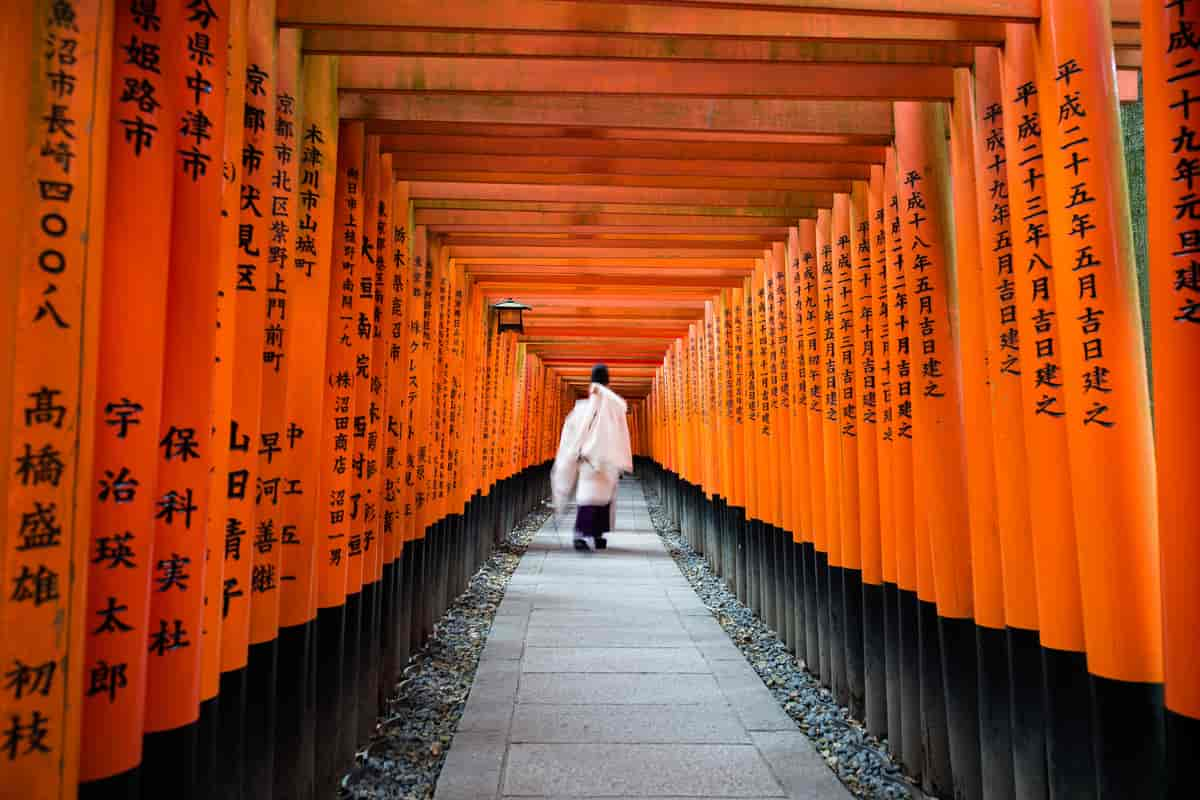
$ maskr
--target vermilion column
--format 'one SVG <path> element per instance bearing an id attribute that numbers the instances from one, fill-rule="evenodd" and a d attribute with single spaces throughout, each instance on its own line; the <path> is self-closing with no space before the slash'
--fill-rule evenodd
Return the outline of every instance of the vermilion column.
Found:
<path id="1" fill-rule="evenodd" d="M 1049 0 L 1043 4 L 1037 86 L 1045 148 L 1046 192 L 1056 284 L 1071 473 L 1089 670 L 1093 676 L 1098 780 L 1101 796 L 1159 795 L 1163 787 L 1162 695 L 1163 659 L 1158 519 L 1146 369 L 1117 98 L 1108 2 L 1078 5 Z"/>
<path id="2" fill-rule="evenodd" d="M 197 780 L 212 786 L 215 793 L 241 784 L 243 763 L 240 733 L 223 737 L 218 727 L 221 721 L 217 700 L 221 690 L 225 635 L 230 618 L 242 633 L 239 639 L 243 667 L 249 607 L 248 597 L 226 616 L 223 602 L 226 561 L 224 556 L 226 483 L 228 470 L 228 435 L 233 393 L 232 335 L 236 332 L 234 318 L 238 228 L 240 203 L 240 168 L 236 168 L 241 153 L 244 82 L 230 79 L 226 84 L 225 125 L 222 152 L 222 190 L 219 282 L 217 296 L 216 356 L 213 365 L 213 396 L 211 412 L 212 467 L 209 482 L 210 505 L 206 533 L 206 560 L 201 651 L 200 761 Z M 230 4 L 228 75 L 244 74 L 246 53 L 247 1 L 237 0 Z M 241 704 L 229 699 L 225 720 L 231 723 L 228 731 L 242 730 Z"/>
<path id="3" fill-rule="evenodd" d="M 859 361 L 855 343 L 854 287 L 855 283 L 853 229 L 850 194 L 836 194 L 834 198 L 833 234 L 834 252 L 834 314 L 833 328 L 836 352 L 836 388 L 839 397 L 840 503 L 841 557 L 840 586 L 837 574 L 831 572 L 832 594 L 841 605 L 846 675 L 845 694 L 853 714 L 861 719 L 865 710 L 863 701 L 861 556 L 858 447 L 860 416 L 860 401 L 856 376 Z"/>
<path id="4" fill-rule="evenodd" d="M 1200 225 L 1192 211 L 1200 164 L 1199 121 L 1191 117 L 1191 99 L 1200 95 L 1200 75 L 1194 72 L 1200 6 L 1157 0 L 1144 0 L 1142 14 L 1146 178 L 1149 225 L 1150 287 L 1157 466 L 1160 477 L 1158 502 L 1162 568 L 1169 797 L 1183 797 L 1190 791 L 1188 775 L 1200 752 L 1200 677 L 1195 668 L 1200 652 L 1194 632 L 1200 627 L 1200 578 L 1194 565 L 1200 562 L 1200 547 L 1191 508 L 1194 498 L 1186 479 L 1200 445 L 1200 429 L 1188 414 L 1194 369 L 1200 355 Z"/>
<path id="5" fill-rule="evenodd" d="M 1012 797 L 1012 764 L 1009 725 L 1009 684 L 1002 573 L 996 491 L 997 479 L 993 444 L 990 360 L 985 319 L 985 282 L 1003 283 L 1005 276 L 994 276 L 981 257 L 977 194 L 985 189 L 977 185 L 973 120 L 975 112 L 970 71 L 959 68 L 954 73 L 955 94 L 951 122 L 951 151 L 955 229 L 954 239 L 957 285 L 957 341 L 961 362 L 965 446 L 976 646 L 979 660 L 978 702 L 980 718 L 981 778 L 987 796 Z M 1010 302 L 1015 300 L 1015 288 L 1011 285 L 997 288 Z M 1015 358 L 1018 343 L 1006 336 L 1006 353 Z"/>
<path id="6" fill-rule="evenodd" d="M 210 506 L 207 523 L 206 546 L 209 567 L 206 571 L 201 676 L 201 740 L 217 744 L 203 753 L 212 756 L 202 763 L 200 780 L 210 783 L 216 792 L 240 791 L 244 774 L 244 693 L 241 688 L 246 662 L 250 607 L 250 559 L 240 560 L 240 547 L 228 551 L 225 545 L 228 518 L 226 514 L 230 449 L 228 445 L 234 393 L 234 354 L 236 331 L 236 293 L 241 194 L 243 127 L 245 81 L 237 78 L 226 82 L 225 126 L 222 153 L 222 201 L 220 225 L 220 260 L 217 297 L 216 355 L 213 365 L 213 397 L 211 415 L 212 465 L 209 482 Z M 229 76 L 241 76 L 245 74 L 247 50 L 247 0 L 238 0 L 230 5 Z M 223 692 L 227 698 L 223 710 L 215 700 Z M 239 526 L 233 532 L 235 546 L 244 528 Z M 217 725 L 223 726 L 213 736 L 207 732 Z M 223 768 L 213 769 L 218 761 Z"/>
<path id="7" fill-rule="evenodd" d="M 341 710 L 347 678 L 344 660 L 347 621 L 346 596 L 348 576 L 352 478 L 352 422 L 355 411 L 355 335 L 354 297 L 360 252 L 361 220 L 361 178 L 365 143 L 362 123 L 341 123 L 337 136 L 337 169 L 334 199 L 332 268 L 327 309 L 328 319 L 320 445 L 320 470 L 318 484 L 318 592 L 317 639 L 320 650 L 317 659 L 317 787 L 333 782 L 354 730 L 348 729 Z"/>
<path id="8" fill-rule="evenodd" d="M 863 652 L 863 711 L 868 727 L 883 736 L 886 732 L 886 670 L 882 562 L 880 531 L 880 491 L 877 429 L 879 422 L 879 359 L 876 347 L 876 271 L 872 256 L 869 185 L 863 182 L 855 182 L 852 187 L 850 224 L 854 330 L 855 386 L 858 425 L 856 440 L 858 462 L 860 563 L 861 567 L 861 637 Z"/>
<path id="9" fill-rule="evenodd" d="M 924 607 L 922 638 L 926 667 L 934 661 L 932 627 L 938 628 L 945 690 L 950 750 L 955 790 L 971 798 L 980 794 L 978 724 L 971 562 L 968 529 L 959 354 L 951 329 L 952 298 L 950 282 L 955 274 L 949 187 L 949 161 L 945 140 L 945 107 L 938 104 L 897 102 L 895 108 L 901 199 L 900 217 L 908 262 L 906 283 L 911 300 L 912 388 L 917 445 L 914 474 L 922 475 L 921 485 L 916 486 L 918 542 L 922 525 L 927 528 L 938 620 L 931 619 Z M 934 787 L 944 782 L 935 775 L 931 777 Z"/>
<path id="10" fill-rule="evenodd" d="M 0 485 L 5 510 L 0 537 L 0 569 L 5 579 L 0 601 L 0 659 L 6 678 L 0 691 L 5 748 L 1 781 L 4 793 L 41 800 L 72 796 L 79 776 L 81 703 L 92 676 L 85 664 L 84 632 L 97 628 L 97 618 L 87 616 L 86 579 L 93 541 L 86 533 L 97 498 L 92 480 L 93 442 L 102 435 L 95 429 L 96 375 L 105 194 L 103 186 L 109 134 L 109 72 L 113 32 L 112 5 L 85 1 L 19 3 L 2 11 L 5 52 L 1 65 L 5 102 L 9 173 L 4 179 L 8 258 L 0 278 L 5 366 L 0 369 L 4 464 Z M 148 557 L 148 523 L 136 533 Z M 136 747 L 126 747 L 120 759 L 136 763 Z M 131 580 L 119 594 L 145 594 Z M 144 626 L 119 609 L 129 625 Z"/>
<path id="11" fill-rule="evenodd" d="M 871 171 L 868 193 L 869 240 L 871 271 L 871 307 L 873 311 L 874 399 L 880 543 L 879 548 L 879 574 L 882 587 L 881 609 L 882 619 L 881 644 L 884 656 L 885 728 L 877 729 L 878 715 L 868 721 L 874 734 L 887 737 L 891 751 L 898 756 L 902 737 L 899 650 L 899 598 L 898 594 L 893 486 L 893 454 L 896 427 L 892 404 L 894 388 L 891 364 L 890 295 L 888 263 L 888 241 L 885 216 L 884 166 L 873 165 Z"/>
<path id="12" fill-rule="evenodd" d="M 118 797 L 135 797 L 141 756 L 145 694 L 138 688 L 144 685 L 147 658 L 145 622 L 148 610 L 154 512 L 154 477 L 157 467 L 162 370 L 146 367 L 163 363 L 167 277 L 165 270 L 146 270 L 146 264 L 164 264 L 169 256 L 175 164 L 171 134 L 156 135 L 174 122 L 173 99 L 160 66 L 157 73 L 136 62 L 117 60 L 109 99 L 108 168 L 110 176 L 139 175 L 139 181 L 110 179 L 105 186 L 104 277 L 100 292 L 96 400 L 88 430 L 94 432 L 94 469 L 84 482 L 92 501 L 87 561 L 86 651 L 83 659 L 82 726 L 79 777 L 85 797 L 91 790 L 89 784 L 100 780 Z M 127 44 L 135 38 L 154 48 L 176 38 L 182 15 L 170 12 L 157 30 L 143 31 L 127 2 L 116 6 L 113 40 Z M 144 111 L 133 100 L 122 102 L 125 79 L 147 80 L 162 104 Z M 60 388 L 42 403 L 49 408 L 41 425 L 22 427 L 32 432 L 41 427 L 58 431 L 67 421 Z M 124 118 L 132 125 L 154 126 L 148 139 L 126 141 Z M 98 626 L 111 602 L 124 626 Z M 118 494 L 102 490 L 122 474 L 126 490 Z M 60 549 L 62 520 L 58 514 L 42 515 L 58 532 Z M 132 303 L 146 312 L 135 315 L 122 313 Z M 131 215 L 141 216 L 142 224 L 136 228 L 128 224 Z"/>
<path id="13" fill-rule="evenodd" d="M 280 186 L 273 185 L 272 210 L 276 212 L 275 197 L 287 198 L 289 226 L 287 321 L 283 348 L 288 367 L 283 436 L 288 453 L 287 490 L 282 494 L 278 520 L 281 552 L 279 598 L 279 667 L 277 683 L 276 764 L 291 764 L 287 769 L 276 769 L 275 790 L 278 796 L 304 795 L 316 785 L 316 694 L 313 686 L 317 582 L 314 565 L 324 508 L 317 495 L 321 467 L 322 417 L 326 356 L 336 161 L 336 61 L 325 57 L 298 57 L 289 31 L 281 31 L 276 104 L 276 160 Z"/>
<path id="14" fill-rule="evenodd" d="M 817 240 L 817 220 L 800 220 L 797 230 L 798 256 L 801 266 L 800 300 L 803 305 L 803 339 L 802 358 L 804 362 L 807 400 L 804 412 L 808 446 L 807 453 L 808 486 L 812 518 L 811 538 L 805 561 L 805 575 L 806 649 L 809 669 L 827 680 L 827 662 L 822 659 L 825 620 L 824 575 L 823 560 L 827 536 L 823 446 L 824 386 L 821 352 L 820 327 L 820 271 Z"/>
<path id="15" fill-rule="evenodd" d="M 793 650 L 806 664 L 812 662 L 816 654 L 808 651 L 809 626 L 816 623 L 807 615 L 810 605 L 811 559 L 813 535 L 813 519 L 808 420 L 809 392 L 809 376 L 807 364 L 807 341 L 805 335 L 805 268 L 803 257 L 807 255 L 811 262 L 811 250 L 802 254 L 799 229 L 794 226 L 789 229 L 785 282 L 786 300 L 782 308 L 789 340 L 787 369 L 790 393 L 789 407 L 791 438 L 788 444 L 790 466 L 783 490 L 792 493 L 794 498 L 793 533 L 794 553 L 792 558 L 795 581 Z"/>
<path id="16" fill-rule="evenodd" d="M 912 379 L 912 329 L 909 310 L 911 306 L 906 281 L 908 262 L 905 253 L 900 215 L 899 178 L 894 148 L 888 148 L 883 175 L 884 211 L 888 278 L 891 392 L 890 406 L 893 426 L 892 459 L 892 500 L 896 545 L 896 580 L 898 591 L 898 656 L 901 690 L 901 737 L 893 747 L 909 771 L 916 776 L 923 776 L 919 634 L 920 603 L 917 564 L 917 542 L 913 469 Z"/>
<path id="17" fill-rule="evenodd" d="M 1009 679 L 1004 695 L 1005 717 L 997 723 L 1010 728 L 1013 785 L 1017 796 L 1044 796 L 1047 792 L 1043 701 L 1040 689 L 1042 672 L 1037 643 L 1038 626 L 1037 585 L 1031 565 L 1034 561 L 1024 419 L 1027 396 L 1022 378 L 1021 351 L 1032 344 L 1021 337 L 1019 264 L 1013 245 L 1014 230 L 1021 235 L 1020 217 L 1012 218 L 1000 50 L 993 48 L 977 48 L 975 65 L 973 129 L 980 264 L 983 278 L 983 304 L 987 346 L 1000 554 Z"/>
<path id="18" fill-rule="evenodd" d="M 822 208 L 818 211 L 816 235 L 817 268 L 819 292 L 817 306 L 819 362 L 822 388 L 822 414 L 821 431 L 823 450 L 825 544 L 826 550 L 824 563 L 819 563 L 818 590 L 825 603 L 823 614 L 826 626 L 822 639 L 821 676 L 840 698 L 844 698 L 844 631 L 840 619 L 841 520 L 840 460 L 840 395 L 837 390 L 836 278 L 834 263 L 834 213 Z"/>
<path id="19" fill-rule="evenodd" d="M 195 727 L 198 717 L 209 482 L 213 450 L 210 436 L 215 348 L 216 305 L 221 251 L 219 243 L 230 2 L 214 0 L 211 4 L 187 10 L 174 42 L 164 42 L 164 56 L 173 62 L 169 91 L 175 95 L 179 119 L 174 127 L 175 179 L 163 371 L 162 414 L 158 428 L 159 460 L 155 489 L 156 522 L 151 563 L 151 597 L 146 646 L 149 654 L 146 689 L 145 752 L 142 775 L 144 795 L 165 794 L 196 779 Z"/>
<path id="20" fill-rule="evenodd" d="M 1020 341 L 1026 345 L 1020 350 L 1027 479 L 1033 547 L 1033 574 L 1036 585 L 1040 654 L 1024 657 L 1041 662 L 1045 687 L 1058 688 L 1037 693 L 1045 701 L 1045 725 L 1030 724 L 1045 731 L 1047 779 L 1054 795 L 1094 792 L 1094 772 L 1091 742 L 1091 706 L 1088 687 L 1071 475 L 1060 466 L 1067 463 L 1066 413 L 1056 297 L 1045 187 L 1046 170 L 1035 76 L 1036 39 L 1033 26 L 1008 25 L 1003 63 L 1003 115 L 1010 207 L 1014 218 L 1012 243 Z M 1014 658 L 1018 657 L 1017 636 L 1009 636 Z"/>
<path id="21" fill-rule="evenodd" d="M 288 491 L 286 429 L 283 420 L 288 362 L 283 351 L 287 304 L 287 272 L 280 263 L 281 251 L 273 225 L 275 178 L 279 166 L 275 149 L 277 33 L 274 22 L 274 2 L 253 3 L 248 9 L 245 75 L 234 77 L 244 81 L 242 124 L 243 138 L 239 171 L 239 210 L 233 303 L 235 311 L 232 365 L 236 378 L 229 429 L 219 433 L 229 449 L 226 524 L 239 531 L 240 558 L 250 562 L 249 581 L 240 585 L 251 607 L 244 689 L 246 701 L 244 759 L 246 766 L 246 785 L 255 794 L 271 792 L 274 773 L 276 646 L 279 616 L 280 520 L 278 514 L 282 493 Z"/>

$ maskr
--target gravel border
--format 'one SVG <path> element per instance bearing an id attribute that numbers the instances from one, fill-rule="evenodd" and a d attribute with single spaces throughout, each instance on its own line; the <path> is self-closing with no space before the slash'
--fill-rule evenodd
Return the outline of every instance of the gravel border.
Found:
<path id="1" fill-rule="evenodd" d="M 862 723 L 850 716 L 848 709 L 837 704 L 832 694 L 788 652 L 784 643 L 731 592 L 721 578 L 712 573 L 704 557 L 693 550 L 678 527 L 663 510 L 655 490 L 643 483 L 652 523 L 678 566 L 698 595 L 786 712 L 813 743 L 817 750 L 847 789 L 857 797 L 875 800 L 920 799 L 926 797 L 907 777 L 893 760 L 880 740 L 868 734 Z"/>
<path id="2" fill-rule="evenodd" d="M 524 518 L 472 577 L 467 591 L 458 597 L 435 626 L 429 642 L 410 658 L 369 743 L 356 754 L 356 765 L 343 776 L 338 800 L 428 800 L 432 798 L 447 752 L 463 712 L 492 622 L 510 579 L 535 534 L 549 517 L 549 510 L 537 509 Z"/>

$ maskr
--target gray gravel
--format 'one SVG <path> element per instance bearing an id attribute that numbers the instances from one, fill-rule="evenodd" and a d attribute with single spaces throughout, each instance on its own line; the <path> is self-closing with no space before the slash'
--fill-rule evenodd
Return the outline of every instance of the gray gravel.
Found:
<path id="1" fill-rule="evenodd" d="M 356 765 L 344 777 L 338 800 L 426 800 L 432 798 L 448 749 L 463 711 L 487 635 L 508 582 L 530 542 L 550 514 L 538 509 L 523 520 L 472 578 L 468 590 L 456 599 L 437 625 L 427 645 L 410 659 L 369 744 L 357 754 Z"/>
<path id="2" fill-rule="evenodd" d="M 664 511 L 654 490 L 644 484 L 652 522 L 677 564 L 696 592 L 784 709 L 805 733 L 848 790 L 858 797 L 882 800 L 924 797 L 888 754 L 885 743 L 868 734 L 862 723 L 852 718 L 846 708 L 838 705 L 832 694 L 789 653 L 782 641 L 729 590 L 721 578 L 712 573 L 704 557 L 693 550 L 681 533 L 679 527 Z"/>

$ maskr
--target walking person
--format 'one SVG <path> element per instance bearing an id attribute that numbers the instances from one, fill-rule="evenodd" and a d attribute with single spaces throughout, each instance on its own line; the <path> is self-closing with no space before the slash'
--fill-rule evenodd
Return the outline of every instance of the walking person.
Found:
<path id="1" fill-rule="evenodd" d="M 565 421 L 551 477 L 555 512 L 565 507 L 573 494 L 578 507 L 574 533 L 574 549 L 585 551 L 606 548 L 605 535 L 614 525 L 616 491 L 621 474 L 633 472 L 630 438 L 626 416 L 628 404 L 608 387 L 610 373 L 603 363 L 592 368 L 588 397 L 579 400 Z"/>

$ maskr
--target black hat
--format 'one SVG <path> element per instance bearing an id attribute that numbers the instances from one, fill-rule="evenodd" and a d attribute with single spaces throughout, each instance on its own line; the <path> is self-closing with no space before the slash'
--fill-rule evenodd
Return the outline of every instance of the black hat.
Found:
<path id="1" fill-rule="evenodd" d="M 607 386 L 609 382 L 609 372 L 607 366 L 603 364 L 597 364 L 592 368 L 591 375 L 591 382 L 601 384 Z"/>

